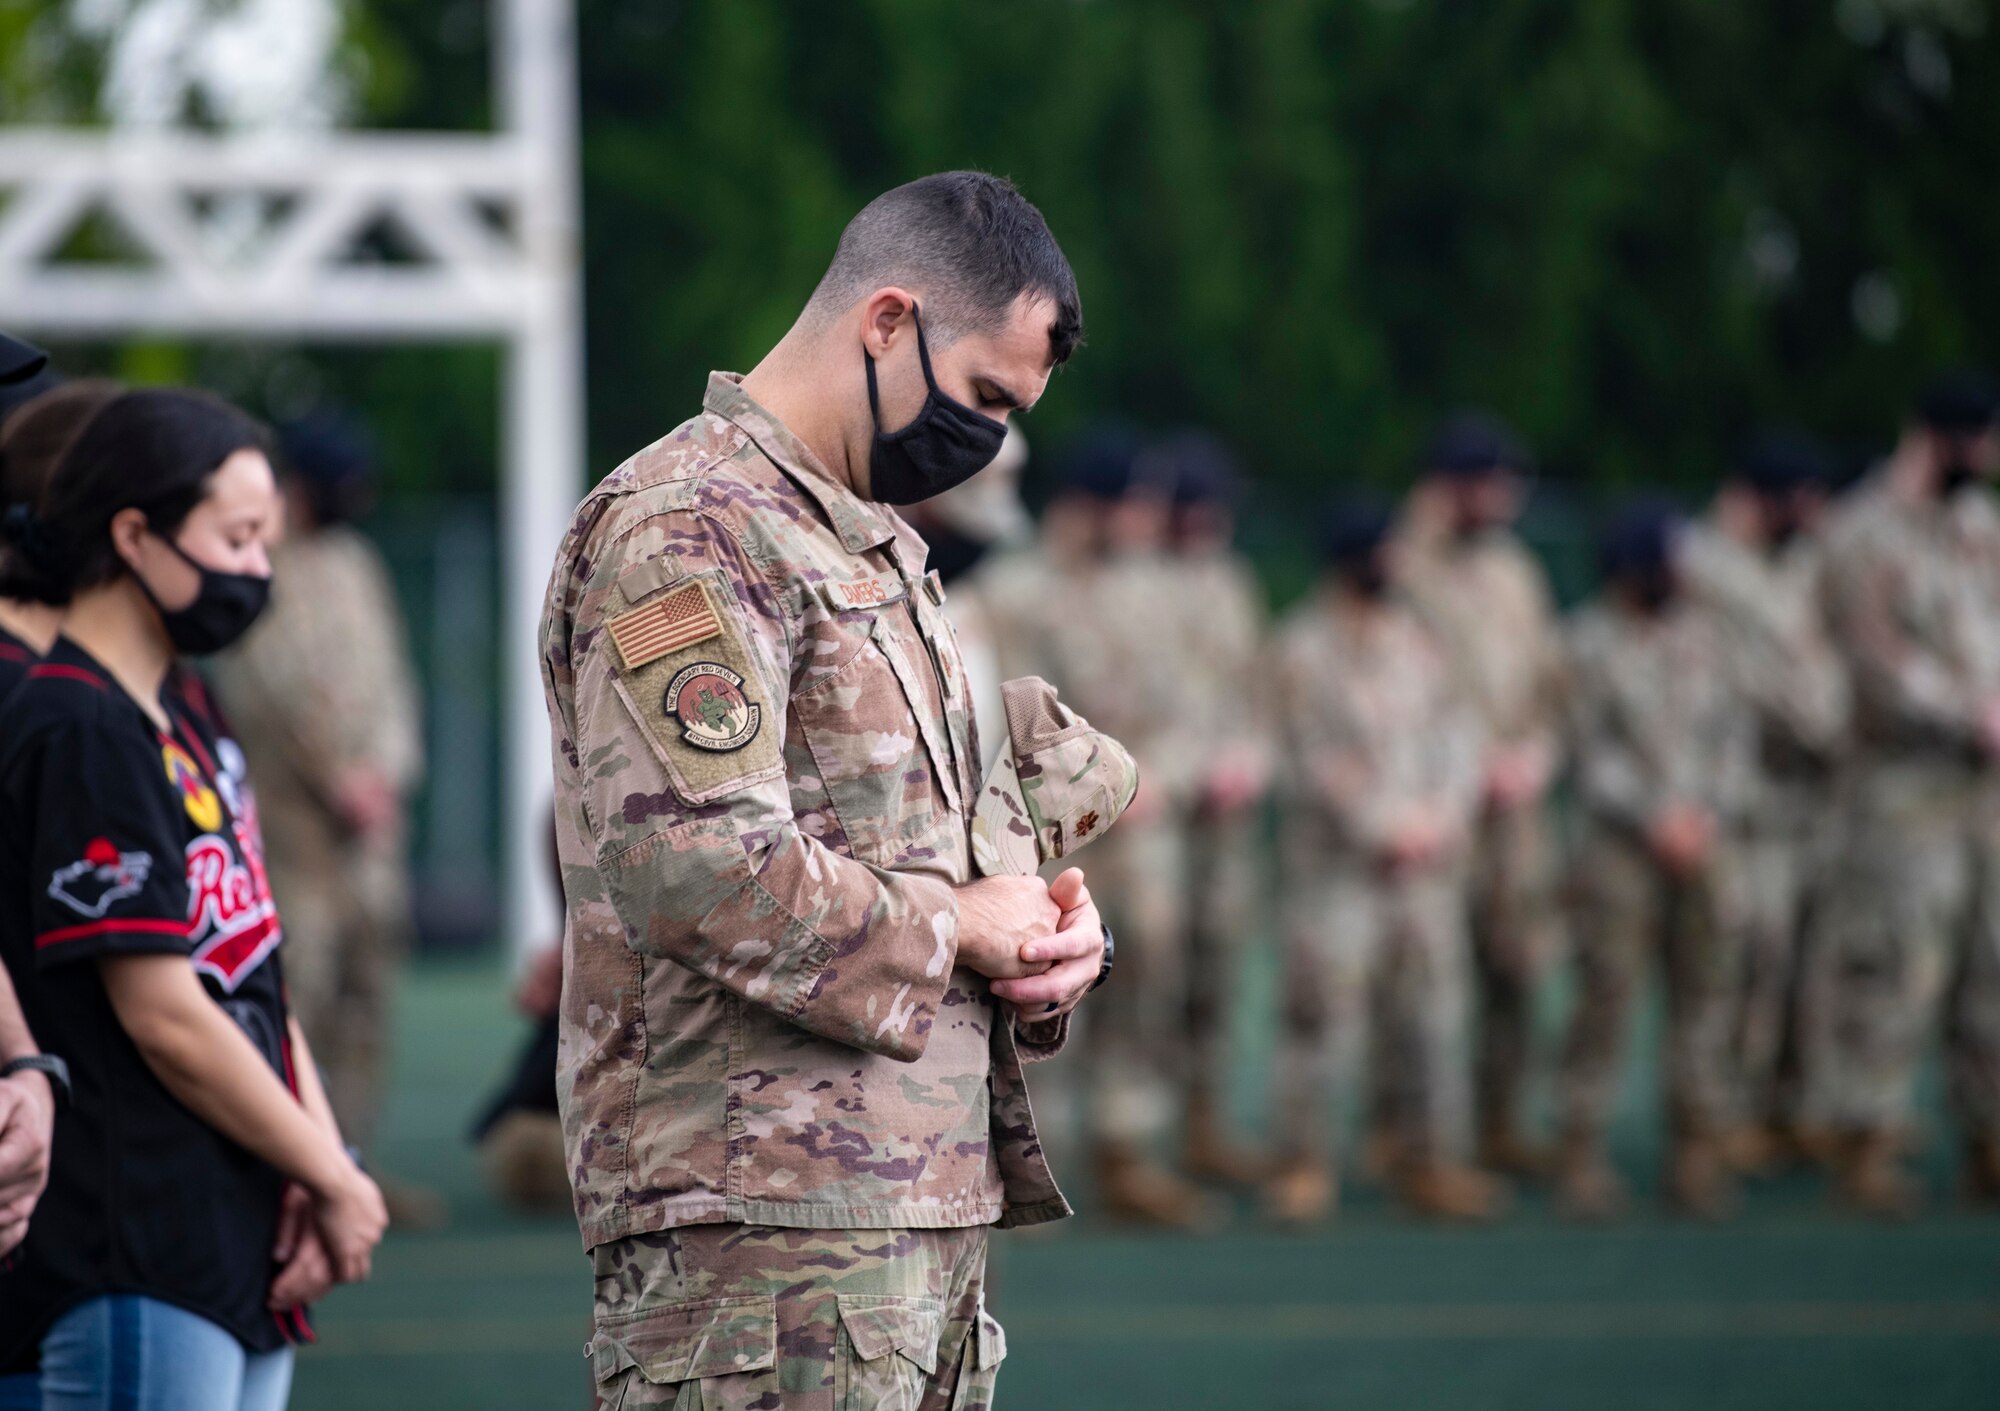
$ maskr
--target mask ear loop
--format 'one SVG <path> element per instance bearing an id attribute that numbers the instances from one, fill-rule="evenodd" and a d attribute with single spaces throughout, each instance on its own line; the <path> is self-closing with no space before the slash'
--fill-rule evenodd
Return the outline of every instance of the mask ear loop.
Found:
<path id="1" fill-rule="evenodd" d="M 880 412 L 875 358 L 863 348 L 872 417 L 876 435 L 885 442 L 896 442 L 928 422 L 936 402 L 961 405 L 938 389 L 927 352 L 927 343 L 917 305 L 912 301 L 911 314 L 917 333 L 922 370 L 927 384 L 928 396 L 916 415 L 907 426 L 893 432 L 883 430 Z"/>

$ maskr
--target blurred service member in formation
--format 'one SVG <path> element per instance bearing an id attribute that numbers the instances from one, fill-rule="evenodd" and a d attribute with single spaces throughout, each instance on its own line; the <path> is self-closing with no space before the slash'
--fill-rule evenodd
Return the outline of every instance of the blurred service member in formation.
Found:
<path id="1" fill-rule="evenodd" d="M 1679 556 L 1688 592 L 1716 623 L 1734 682 L 1756 712 L 1758 735 L 1755 799 L 1735 848 L 1743 888 L 1744 950 L 1736 984 L 1733 1048 L 1747 1124 L 1729 1143 L 1733 1162 L 1752 1171 L 1798 1149 L 1796 1123 L 1801 1072 L 1820 1062 L 1833 1037 L 1823 965 L 1807 966 L 1803 940 L 1808 916 L 1824 892 L 1839 832 L 1836 778 L 1850 714 L 1846 671 L 1827 629 L 1820 594 L 1822 545 L 1818 535 L 1831 477 L 1827 454 L 1801 433 L 1773 428 L 1756 435 L 1741 452 L 1705 518 L 1688 528 Z"/>
<path id="2" fill-rule="evenodd" d="M 1045 885 L 1031 869 L 1066 843 L 1094 836 L 1131 795 L 1130 757 L 1064 713 L 1041 682 L 1034 709 L 1009 701 L 1008 804 L 1036 825 L 985 838 L 1028 851 L 1027 870 L 974 878 L 974 826 L 987 814 L 963 666 L 919 537 L 892 507 L 931 498 L 983 470 L 999 452 L 1009 412 L 1032 406 L 1081 339 L 1081 307 L 1071 270 L 1039 212 L 1007 181 L 953 171 L 891 189 L 855 216 L 797 323 L 747 376 L 713 373 L 699 414 L 613 471 L 577 510 L 551 578 L 540 648 L 555 746 L 557 824 L 567 914 L 558 1079 L 578 1217 L 596 1269 L 593 1366 L 603 1407 L 828 1404 L 989 1406 L 1005 1342 L 983 1301 L 988 1227 L 1044 1223 L 1070 1213 L 1041 1153 L 1022 1068 L 1062 1047 L 1072 1010 L 1104 973 L 1104 929 L 1076 868 Z"/>
<path id="3" fill-rule="evenodd" d="M 1205 432 L 1182 432 L 1153 449 L 1172 487 L 1168 586 L 1179 618 L 1181 711 L 1198 763 L 1188 814 L 1186 905 L 1187 1080 L 1184 1125 L 1184 1168 L 1195 1177 L 1249 1185 L 1268 1175 L 1268 1163 L 1237 1145 L 1227 1133 L 1221 1091 L 1229 1071 L 1228 1027 L 1246 943 L 1261 931 L 1266 885 L 1262 807 L 1271 782 L 1272 700 L 1261 673 L 1269 619 L 1263 591 L 1248 560 L 1235 547 L 1235 501 L 1241 479 L 1235 457 L 1217 438 Z"/>
<path id="4" fill-rule="evenodd" d="M 1207 752 L 1186 714 L 1184 637 L 1167 546 L 1172 487 L 1164 461 L 1141 455 L 1141 442 L 1125 428 L 1106 425 L 1069 448 L 1056 526 L 1065 534 L 1070 514 L 1091 551 L 1068 555 L 1069 569 L 1049 578 L 1039 624 L 1048 671 L 1092 722 L 1126 744 L 1140 764 L 1140 792 L 1113 835 L 1092 855 L 1091 890 L 1118 937 L 1119 981 L 1093 1009 L 1085 1036 L 1090 1062 L 1088 1117 L 1098 1200 L 1113 1218 L 1183 1228 L 1209 1226 L 1217 1213 L 1206 1193 L 1163 1162 L 1163 1153 L 1184 1104 L 1191 1060 L 1186 1041 L 1188 819 L 1196 775 Z"/>
<path id="5" fill-rule="evenodd" d="M 1722 1139 L 1736 1124 L 1735 1083 L 1729 1043 L 1733 967 L 1740 962 L 1741 916 L 1731 857 L 1755 782 L 1756 718 L 1730 679 L 1722 636 L 1712 616 L 1682 592 L 1678 560 L 1679 521 L 1665 507 L 1639 504 L 1612 520 L 1603 540 L 1604 588 L 1570 625 L 1572 741 L 1581 833 L 1573 877 L 1576 990 L 1560 1077 L 1563 1140 L 1557 1191 L 1565 1211 L 1582 1219 L 1610 1216 L 1623 1206 L 1624 1187 L 1608 1160 L 1604 1134 L 1618 1092 L 1637 994 L 1655 956 L 1663 968 L 1667 1003 L 1665 1073 L 1671 1140 L 1665 1192 L 1676 1209 L 1708 1218 L 1730 1213 L 1735 1188 Z"/>
<path id="6" fill-rule="evenodd" d="M 280 451 L 286 526 L 272 559 L 285 587 L 238 649 L 217 661 L 217 679 L 260 785 L 272 889 L 287 920 L 287 965 L 292 1001 L 320 1062 L 342 1130 L 364 1151 L 371 1147 L 382 1105 L 392 999 L 407 950 L 410 916 L 405 803 L 422 766 L 421 716 L 400 613 L 381 553 L 351 522 L 372 500 L 376 468 L 372 443 L 362 427 L 342 415 L 321 414 L 283 428 Z M 398 1223 L 434 1226 L 444 1214 L 435 1195 L 392 1183 L 385 1188 Z"/>
<path id="7" fill-rule="evenodd" d="M 1471 832 L 1481 800 L 1484 726 L 1436 639 L 1395 591 L 1388 565 L 1389 514 L 1379 507 L 1354 502 L 1330 510 L 1322 534 L 1327 573 L 1320 587 L 1281 626 L 1273 653 L 1283 750 L 1283 1023 L 1276 1092 L 1281 1162 L 1266 1192 L 1271 1214 L 1288 1223 L 1312 1222 L 1333 1211 L 1339 1190 L 1334 1137 L 1351 1098 L 1372 1022 L 1386 1031 L 1373 1048 L 1402 1070 L 1394 1080 L 1402 1131 L 1391 1181 L 1407 1207 L 1428 1216 L 1482 1220 L 1498 1213 L 1504 1193 L 1496 1179 L 1469 1166 L 1470 1067 L 1465 1047 L 1470 959 L 1465 890 Z"/>
<path id="8" fill-rule="evenodd" d="M 1488 736 L 1481 809 L 1472 852 L 1471 908 L 1477 982 L 1478 1038 L 1475 1097 L 1481 1161 L 1492 1170 L 1535 1175 L 1546 1165 L 1542 1153 L 1522 1136 L 1524 1093 L 1531 1076 L 1533 998 L 1557 947 L 1557 890 L 1560 863 L 1548 811 L 1548 792 L 1559 762 L 1562 653 L 1552 594 L 1544 570 L 1512 528 L 1521 508 L 1527 452 L 1498 419 L 1477 412 L 1456 415 L 1438 427 L 1424 457 L 1424 471 L 1403 516 L 1394 557 L 1397 571 L 1411 599 L 1437 634 L 1480 709 Z"/>
<path id="9" fill-rule="evenodd" d="M 15 1260 L 0 1271 L 0 1368 L 39 1353 L 43 1405 L 204 1407 L 267 1411 L 284 1405 L 291 1375 L 290 1344 L 310 1337 L 304 1308 L 336 1281 L 364 1278 L 386 1219 L 379 1192 L 348 1155 L 305 1037 L 286 1006 L 279 918 L 266 885 L 256 803 L 242 754 L 184 659 L 225 648 L 258 616 L 271 588 L 266 546 L 279 506 L 260 431 L 236 410 L 200 394 L 157 389 L 121 394 L 89 420 L 30 515 L 9 517 L 0 592 L 64 607 L 63 632 L 0 711 L 0 951 L 40 1040 L 66 1061 L 78 1099 L 59 1116 L 51 1180 Z"/>
<path id="10" fill-rule="evenodd" d="M 1815 942 L 1828 947 L 1836 968 L 1840 1039 L 1828 1071 L 1807 1074 L 1809 1119 L 1841 1134 L 1839 1165 L 1844 1196 L 1865 1211 L 1898 1216 L 1915 1210 L 1921 1191 L 1901 1163 L 1912 1135 L 1913 1088 L 1920 1055 L 1943 1014 L 1950 1099 L 1964 1128 L 1966 1192 L 1984 1203 L 2000 1203 L 2000 768 L 2000 515 L 1990 487 L 2000 463 L 1994 385 L 1981 374 L 1942 377 L 1926 390 L 1889 460 L 1842 505 L 1827 535 L 1825 586 L 1831 629 L 1852 673 L 1855 733 L 1846 840 Z"/>

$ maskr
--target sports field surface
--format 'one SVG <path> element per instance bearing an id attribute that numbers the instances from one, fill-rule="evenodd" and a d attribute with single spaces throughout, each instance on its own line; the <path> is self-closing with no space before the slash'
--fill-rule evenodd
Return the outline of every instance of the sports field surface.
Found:
<path id="1" fill-rule="evenodd" d="M 1724 1228 L 1689 1227 L 1649 1212 L 1605 1232 L 1563 1225 L 1533 1196 L 1512 1220 L 1490 1231 L 1448 1231 L 1408 1224 L 1372 1190 L 1352 1192 L 1339 1223 L 1308 1237 L 1270 1232 L 1246 1208 L 1224 1233 L 1202 1238 L 1132 1235 L 1091 1220 L 1081 1180 L 1065 1180 L 1084 1215 L 1049 1234 L 997 1236 L 991 1305 L 1010 1336 L 998 1404 L 1021 1411 L 1290 1407 L 1372 1411 L 1664 1411 L 1668 1408 L 1940 1411 L 2000 1408 L 2000 1218 L 1966 1215 L 1941 1198 L 1931 1216 L 1902 1229 L 1862 1224 L 1830 1213 L 1815 1183 L 1791 1178 L 1754 1190 L 1745 1218 Z M 588 1267 L 568 1218 L 528 1221 L 506 1214 L 485 1192 L 464 1130 L 523 1034 L 497 966 L 457 964 L 418 967 L 401 1001 L 395 1090 L 381 1158 L 385 1170 L 432 1184 L 452 1200 L 453 1220 L 441 1233 L 389 1235 L 369 1286 L 336 1292 L 319 1312 L 321 1343 L 301 1358 L 293 1406 L 300 1411 L 500 1411 L 587 1407 Z M 1657 1160 L 1649 1076 L 1635 1071 L 1619 1148 L 1623 1167 L 1646 1188 Z M 1254 1117 L 1258 1035 L 1245 1034 L 1244 1111 Z M 1950 1174 L 1940 1156 L 1930 1174 L 1942 1194 Z"/>

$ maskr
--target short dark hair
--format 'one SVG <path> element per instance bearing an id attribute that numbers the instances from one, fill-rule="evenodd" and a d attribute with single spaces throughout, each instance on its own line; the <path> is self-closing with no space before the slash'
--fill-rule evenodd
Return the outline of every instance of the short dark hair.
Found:
<path id="1" fill-rule="evenodd" d="M 1025 294 L 1049 300 L 1056 310 L 1049 330 L 1051 362 L 1061 366 L 1083 341 L 1082 312 L 1074 274 L 1039 210 L 1007 179 L 976 171 L 953 171 L 928 176 L 890 190 L 870 202 L 845 226 L 833 259 L 806 307 L 828 319 L 871 291 L 891 282 L 909 285 L 922 295 L 927 336 L 942 345 L 966 333 L 992 333 L 1001 328 L 1017 300 Z"/>
<path id="2" fill-rule="evenodd" d="M 55 470 L 35 507 L 10 507 L 4 521 L 9 550 L 0 561 L 0 596 L 62 605 L 78 592 L 113 580 L 126 570 L 111 541 L 110 522 L 122 510 L 137 507 L 157 534 L 172 535 L 208 493 L 210 476 L 232 455 L 244 449 L 266 450 L 266 437 L 256 422 L 229 404 L 207 394 L 183 389 L 150 389 L 123 393 L 103 406 L 88 422 Z"/>
<path id="3" fill-rule="evenodd" d="M 81 379 L 61 383 L 18 407 L 0 426 L 0 506 L 23 504 L 33 507 L 39 503 L 53 471 L 92 419 L 126 389 L 107 379 Z"/>

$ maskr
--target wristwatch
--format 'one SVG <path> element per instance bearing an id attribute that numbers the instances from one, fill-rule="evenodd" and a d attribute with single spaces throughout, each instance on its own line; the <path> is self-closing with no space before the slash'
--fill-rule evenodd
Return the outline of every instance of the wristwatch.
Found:
<path id="1" fill-rule="evenodd" d="M 24 1071 L 39 1071 L 46 1077 L 54 1093 L 58 1111 L 66 1109 L 72 1104 L 73 1096 L 68 1067 L 63 1059 L 53 1054 L 34 1054 L 17 1058 L 0 1065 L 0 1080 Z"/>
<path id="2" fill-rule="evenodd" d="M 1100 971 L 1089 992 L 1093 992 L 1104 984 L 1110 976 L 1114 967 L 1115 941 L 1111 928 L 1106 924 L 1101 924 L 1103 939 L 1103 950 Z"/>

